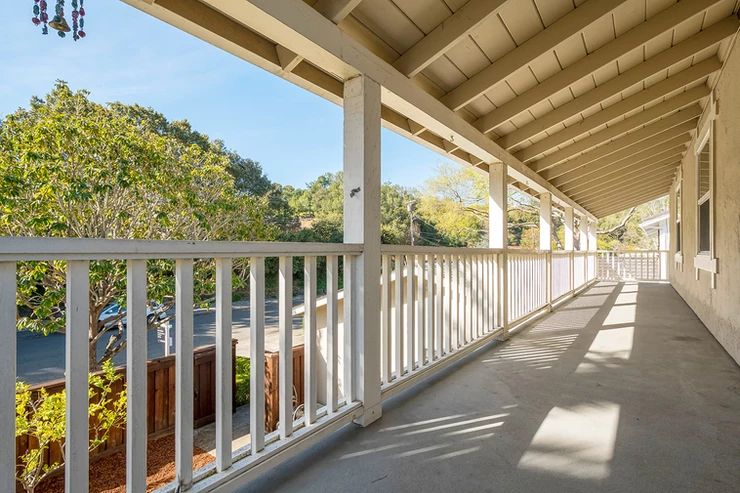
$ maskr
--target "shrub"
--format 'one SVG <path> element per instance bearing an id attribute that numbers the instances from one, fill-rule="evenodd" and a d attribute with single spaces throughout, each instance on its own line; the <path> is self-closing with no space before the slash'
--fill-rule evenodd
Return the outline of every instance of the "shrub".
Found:
<path id="1" fill-rule="evenodd" d="M 19 458 L 19 466 L 16 473 L 16 478 L 27 493 L 33 493 L 38 485 L 45 477 L 63 467 L 66 426 L 66 391 L 50 394 L 43 388 L 33 392 L 24 382 L 16 382 L 16 437 L 26 435 L 36 440 L 38 445 L 25 451 Z M 122 426 L 126 419 L 126 389 L 116 396 L 112 385 L 123 379 L 123 375 L 115 370 L 113 364 L 109 361 L 103 364 L 102 372 L 89 375 L 89 399 L 90 435 L 89 450 L 91 451 L 106 442 L 112 429 Z M 48 450 L 54 444 L 59 444 L 62 452 L 62 461 L 46 464 L 44 458 Z"/>
<path id="2" fill-rule="evenodd" d="M 249 358 L 242 356 L 236 356 L 236 393 L 235 398 L 236 406 L 246 405 L 249 401 L 250 389 L 250 362 Z"/>

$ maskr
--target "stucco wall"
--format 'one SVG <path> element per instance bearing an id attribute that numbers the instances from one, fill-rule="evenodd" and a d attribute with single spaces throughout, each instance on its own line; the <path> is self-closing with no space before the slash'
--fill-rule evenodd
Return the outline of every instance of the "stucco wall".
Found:
<path id="1" fill-rule="evenodd" d="M 696 177 L 695 136 L 682 163 L 682 224 L 683 262 L 682 267 L 671 262 L 670 277 L 673 286 L 732 357 L 740 365 L 740 44 L 737 39 L 729 54 L 714 91 L 718 112 L 714 126 L 714 234 L 715 256 L 718 260 L 718 271 L 715 290 L 711 288 L 710 273 L 701 270 L 697 281 L 693 260 L 697 250 L 696 227 L 696 204 L 697 196 Z M 674 185 L 671 195 L 671 233 L 673 238 L 675 226 Z M 671 240 L 671 258 L 675 252 L 676 242 Z"/>

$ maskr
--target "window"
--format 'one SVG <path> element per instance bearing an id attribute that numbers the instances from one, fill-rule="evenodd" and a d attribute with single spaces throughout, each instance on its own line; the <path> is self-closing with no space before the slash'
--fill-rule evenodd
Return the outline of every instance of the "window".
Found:
<path id="1" fill-rule="evenodd" d="M 715 104 L 712 99 L 708 107 L 709 113 L 703 126 L 697 137 L 697 141 L 695 149 L 696 161 L 696 253 L 694 261 L 694 266 L 696 270 L 696 277 L 698 281 L 700 269 L 711 273 L 711 285 L 713 289 L 716 285 L 717 261 L 714 255 L 714 221 L 713 212 L 714 153 L 713 126 L 715 115 Z"/>
<path id="2" fill-rule="evenodd" d="M 698 212 L 697 216 L 698 220 L 697 228 L 698 232 L 698 252 L 709 254 L 711 251 L 711 189 L 710 185 L 711 175 L 711 131 L 709 131 L 707 138 L 697 155 L 697 168 Z"/>
<path id="3" fill-rule="evenodd" d="M 676 189 L 675 194 L 675 230 L 676 252 L 677 257 L 682 255 L 682 236 L 681 219 L 682 197 L 681 182 L 679 178 L 679 183 Z"/>

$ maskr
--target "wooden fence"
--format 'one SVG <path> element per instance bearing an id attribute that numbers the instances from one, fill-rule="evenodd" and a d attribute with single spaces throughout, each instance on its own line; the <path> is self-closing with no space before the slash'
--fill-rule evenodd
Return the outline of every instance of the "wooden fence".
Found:
<path id="1" fill-rule="evenodd" d="M 270 432 L 276 430 L 279 419 L 279 352 L 265 352 L 265 431 Z M 293 347 L 293 380 L 294 409 L 304 403 L 304 345 Z"/>
<path id="2" fill-rule="evenodd" d="M 175 355 L 171 355 L 148 361 L 148 433 L 150 438 L 157 438 L 173 432 L 175 423 Z M 215 345 L 196 348 L 193 354 L 194 364 L 194 426 L 198 428 L 214 421 L 215 417 Z M 112 430 L 107 441 L 90 453 L 91 462 L 125 447 L 126 431 L 123 427 Z M 16 437 L 16 457 L 19 457 L 28 450 L 38 447 L 38 442 L 32 437 L 25 435 Z M 57 380 L 30 387 L 34 398 L 42 387 L 50 394 L 61 392 L 65 387 L 65 380 Z M 61 449 L 56 443 L 45 452 L 43 460 L 45 464 L 62 463 Z M 114 383 L 112 399 L 116 398 L 123 388 L 125 378 Z M 236 339 L 232 343 L 232 361 L 235 361 Z M 233 381 L 235 386 L 235 362 L 232 366 Z M 117 369 L 118 373 L 125 373 L 125 366 Z"/>

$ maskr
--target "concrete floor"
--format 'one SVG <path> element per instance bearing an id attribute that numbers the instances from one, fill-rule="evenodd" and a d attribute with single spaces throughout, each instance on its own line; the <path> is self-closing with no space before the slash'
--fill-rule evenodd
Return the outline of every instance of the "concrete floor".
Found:
<path id="1" fill-rule="evenodd" d="M 246 491 L 315 492 L 530 492 L 617 491 L 621 492 L 740 492 L 740 370 L 669 284 L 601 282 L 507 342 L 490 346 L 448 371 L 385 403 L 383 418 L 364 429 L 352 425 L 252 483 Z"/>

